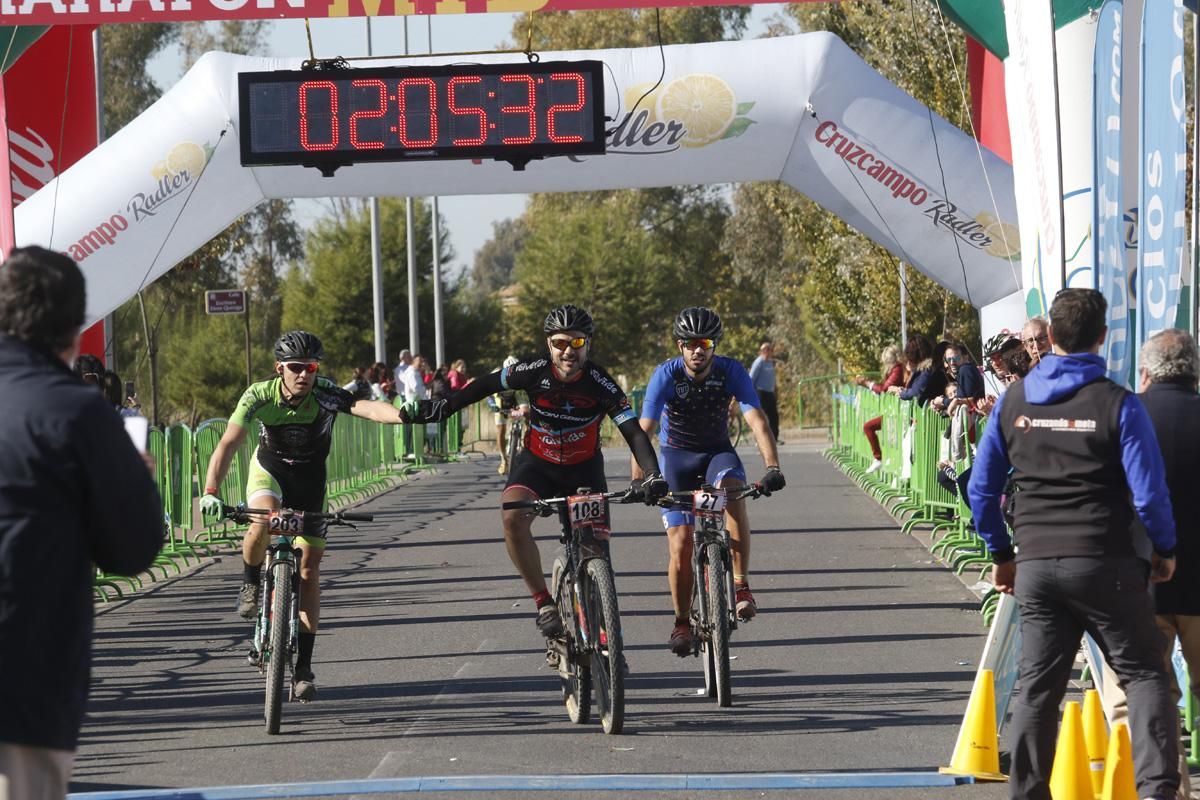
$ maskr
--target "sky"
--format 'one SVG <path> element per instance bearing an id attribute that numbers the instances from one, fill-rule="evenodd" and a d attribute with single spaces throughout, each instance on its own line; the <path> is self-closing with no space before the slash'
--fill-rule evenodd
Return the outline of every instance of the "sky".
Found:
<path id="1" fill-rule="evenodd" d="M 439 198 L 439 211 L 446 224 L 442 233 L 448 235 L 456 253 L 455 261 L 444 266 L 446 277 L 453 277 L 473 263 L 476 251 L 492 236 L 494 222 L 520 215 L 525 208 L 526 194 L 503 195 L 444 196 Z M 429 53 L 431 38 L 434 52 L 454 52 L 495 49 L 510 38 L 515 14 L 453 14 L 449 15 L 407 18 L 409 53 L 420 54 Z M 318 58 L 367 55 L 366 19 L 311 19 L 313 50 Z M 259 54 L 274 57 L 309 57 L 304 19 L 267 21 L 267 52 Z M 377 17 L 371 23 L 374 54 L 404 53 L 405 17 Z M 149 73 L 164 92 L 178 81 L 183 71 L 183 57 L 177 49 L 159 54 L 148 66 Z M 768 3 L 753 6 L 746 36 L 752 38 L 760 34 L 768 17 L 783 12 L 787 3 Z M 306 229 L 325 212 L 321 200 L 296 200 L 297 221 Z"/>

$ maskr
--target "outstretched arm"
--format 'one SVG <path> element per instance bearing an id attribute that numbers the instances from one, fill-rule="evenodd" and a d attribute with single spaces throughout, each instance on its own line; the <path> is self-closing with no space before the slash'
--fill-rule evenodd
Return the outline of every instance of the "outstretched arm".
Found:
<path id="1" fill-rule="evenodd" d="M 399 408 L 388 402 L 375 400 L 360 399 L 354 402 L 350 409 L 351 415 L 385 424 L 398 424 L 402 422 Z"/>

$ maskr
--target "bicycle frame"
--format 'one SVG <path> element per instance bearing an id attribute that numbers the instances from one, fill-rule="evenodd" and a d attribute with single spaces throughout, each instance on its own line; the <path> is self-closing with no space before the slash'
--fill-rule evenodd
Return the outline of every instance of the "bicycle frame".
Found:
<path id="1" fill-rule="evenodd" d="M 704 579 L 704 567 L 707 562 L 705 555 L 708 545 L 715 544 L 719 546 L 722 560 L 725 566 L 727 602 L 730 632 L 737 629 L 737 615 L 733 610 L 736 606 L 732 564 L 730 535 L 724 523 L 724 510 L 715 512 L 695 512 L 696 523 L 693 530 L 693 551 L 692 555 L 693 577 L 693 600 L 691 613 L 699 639 L 710 641 L 714 623 L 710 617 L 707 599 L 707 583 Z"/>
<path id="2" fill-rule="evenodd" d="M 280 561 L 292 564 L 289 609 L 287 651 L 285 655 L 289 674 L 292 668 L 292 657 L 297 651 L 299 626 L 300 590 L 299 561 L 299 549 L 295 547 L 292 535 L 274 535 L 270 541 L 260 577 L 262 602 L 256 624 L 251 653 L 248 659 L 251 664 L 258 667 L 264 673 L 269 660 L 277 655 L 268 651 L 272 625 L 279 623 L 271 619 L 271 604 L 265 600 L 272 595 L 275 567 Z"/>

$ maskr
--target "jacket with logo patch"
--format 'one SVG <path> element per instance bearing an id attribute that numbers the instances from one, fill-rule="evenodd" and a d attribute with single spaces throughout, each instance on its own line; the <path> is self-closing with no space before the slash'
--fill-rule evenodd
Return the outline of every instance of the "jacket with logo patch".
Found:
<path id="1" fill-rule="evenodd" d="M 1103 358 L 1086 353 L 1063 356 L 1047 355 L 1024 380 L 1012 387 L 997 401 L 978 451 L 967 493 L 979 533 L 999 562 L 1012 558 L 1012 543 L 998 504 L 1010 466 L 1019 491 L 1014 524 L 1020 560 L 1057 557 L 1133 555 L 1131 524 L 1134 511 L 1143 522 L 1157 553 L 1171 555 L 1175 545 L 1175 531 L 1161 453 L 1149 418 L 1140 400 L 1106 378 Z"/>

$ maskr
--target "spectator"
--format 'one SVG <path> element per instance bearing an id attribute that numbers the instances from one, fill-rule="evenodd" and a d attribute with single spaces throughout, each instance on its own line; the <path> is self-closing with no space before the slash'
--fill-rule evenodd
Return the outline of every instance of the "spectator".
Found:
<path id="1" fill-rule="evenodd" d="M 428 399 L 429 395 L 425 380 L 425 361 L 422 356 L 418 355 L 411 359 L 409 368 L 404 371 L 401 385 L 406 402 Z"/>
<path id="2" fill-rule="evenodd" d="M 1040 361 L 1041 357 L 1051 352 L 1051 341 L 1049 335 L 1049 325 L 1045 318 L 1038 316 L 1028 320 L 1023 327 L 1021 333 L 1021 340 L 1034 366 Z"/>
<path id="3" fill-rule="evenodd" d="M 1174 572 L 1175 525 L 1161 456 L 1149 416 L 1139 399 L 1105 377 L 1105 362 L 1098 354 L 1106 334 L 1106 301 L 1092 289 L 1066 289 L 1058 293 L 1050 311 L 1049 339 L 1054 350 L 998 400 L 981 443 L 968 490 L 977 528 L 994 560 L 993 581 L 998 591 L 1014 594 L 1020 609 L 1021 650 L 1019 672 L 1021 687 L 1010 724 L 1012 757 L 1010 797 L 1048 800 L 1058 714 L 1084 630 L 1097 639 L 1128 695 L 1138 796 L 1165 799 L 1175 796 L 1180 780 L 1177 764 L 1179 736 L 1161 634 L 1154 623 L 1154 609 L 1147 582 L 1167 582 Z M 1017 549 L 1006 529 L 999 502 L 1010 468 L 1019 491 L 1013 527 Z M 1135 553 L 1131 524 L 1136 511 L 1155 547 L 1149 567 Z"/>
<path id="4" fill-rule="evenodd" d="M 784 443 L 779 437 L 779 423 L 776 388 L 777 384 L 775 361 L 773 357 L 774 350 L 772 341 L 763 341 L 760 347 L 758 356 L 752 364 L 749 373 L 759 397 L 763 410 L 766 415 L 773 435 L 778 445 Z"/>
<path id="5" fill-rule="evenodd" d="M 1167 660 L 1163 664 L 1169 675 L 1175 670 L 1169 658 L 1177 636 L 1188 668 L 1191 693 L 1200 695 L 1200 497 L 1195 493 L 1194 478 L 1200 471 L 1200 397 L 1197 393 L 1200 361 L 1195 340 L 1186 331 L 1171 329 L 1156 334 L 1142 346 L 1139 359 L 1140 396 L 1154 428 L 1164 462 L 1165 474 L 1177 534 L 1175 574 L 1169 582 L 1153 584 L 1157 626 L 1165 638 Z M 1111 702 L 1114 711 L 1113 724 L 1124 720 L 1127 712 L 1124 696 L 1114 682 L 1116 691 L 1105 691 L 1106 706 Z M 1191 795 L 1185 754 L 1181 753 L 1179 799 L 1186 800 Z M 1171 679 L 1169 685 L 1176 708 L 1181 695 L 1177 682 Z"/>
<path id="6" fill-rule="evenodd" d="M 1033 366 L 1033 362 L 1027 351 L 1022 347 L 1005 351 L 1003 358 L 1004 367 L 1008 374 L 1006 380 L 1006 386 L 1009 386 L 1028 375 Z"/>
<path id="7" fill-rule="evenodd" d="M 73 368 L 76 375 L 85 383 L 98 387 L 102 387 L 105 370 L 103 362 L 94 355 L 86 354 L 80 354 L 77 358 Z"/>
<path id="8" fill-rule="evenodd" d="M 882 382 L 873 383 L 861 377 L 854 382 L 878 395 L 886 392 L 894 386 L 902 386 L 904 378 L 904 364 L 900 348 L 895 345 L 889 345 L 880 353 Z M 874 460 L 867 470 L 867 474 L 871 474 L 882 468 L 882 454 L 877 434 L 882 424 L 882 415 L 868 420 L 862 428 L 871 448 Z"/>
<path id="9" fill-rule="evenodd" d="M 951 414 L 960 406 L 964 405 L 973 408 L 975 401 L 983 398 L 985 389 L 982 375 L 971 357 L 969 352 L 961 343 L 948 341 L 940 343 L 936 350 L 941 349 L 941 361 L 946 383 L 946 387 L 942 396 L 933 398 L 932 403 L 933 407 L 940 412 Z"/>
<path id="10" fill-rule="evenodd" d="M 349 392 L 357 399 L 369 400 L 372 399 L 373 393 L 371 383 L 368 379 L 368 372 L 367 368 L 361 367 L 354 367 L 351 381 L 346 384 L 342 387 L 345 391 Z"/>
<path id="11" fill-rule="evenodd" d="M 71 374 L 85 317 L 85 281 L 77 265 L 66 255 L 37 247 L 16 248 L 0 268 L 0 392 L 5 400 L 0 420 L 0 582 L 0 784 L 7 780 L 7 797 L 47 800 L 66 796 L 88 690 L 93 624 L 93 562 L 106 571 L 131 575 L 149 567 L 163 543 L 162 504 L 147 467 L 104 398 Z M 87 374 L 100 377 L 103 368 L 90 365 Z"/>
<path id="12" fill-rule="evenodd" d="M 943 393 L 945 386 L 945 377 L 943 371 L 934 368 L 932 358 L 933 347 L 928 338 L 919 334 L 910 335 L 905 348 L 905 358 L 909 376 L 906 385 L 902 388 L 894 386 L 889 388 L 889 392 L 896 394 L 903 400 L 915 400 L 921 407 L 933 397 Z"/>
<path id="13" fill-rule="evenodd" d="M 451 388 L 449 379 L 450 367 L 441 364 L 433 374 L 428 384 L 430 400 L 448 399 L 451 393 Z"/>
<path id="14" fill-rule="evenodd" d="M 451 365 L 448 377 L 451 391 L 454 392 L 458 391 L 465 387 L 470 380 L 468 375 L 466 362 L 462 359 L 457 359 Z"/>
<path id="15" fill-rule="evenodd" d="M 394 385 L 397 387 L 402 387 L 404 374 L 410 368 L 413 363 L 413 357 L 409 349 L 402 349 L 399 354 L 398 358 L 399 362 L 397 366 L 394 370 Z"/>
<path id="16" fill-rule="evenodd" d="M 132 396 L 128 398 L 123 397 L 123 386 L 118 374 L 110 370 L 105 370 L 102 386 L 103 392 L 106 398 L 120 416 L 140 416 L 139 412 L 127 403 L 133 400 Z"/>
<path id="17" fill-rule="evenodd" d="M 392 376 L 384 362 L 375 362 L 368 370 L 367 378 L 371 391 L 370 400 L 390 401 L 389 390 L 392 385 Z"/>
<path id="18" fill-rule="evenodd" d="M 976 403 L 976 411 L 985 416 L 990 414 L 998 396 L 1004 392 L 1012 377 L 1005 363 L 1006 354 L 1024 351 L 1018 336 L 1005 329 L 988 340 L 984 347 L 984 371 L 994 376 L 993 385 L 997 390 L 995 394 L 987 394 Z"/>

